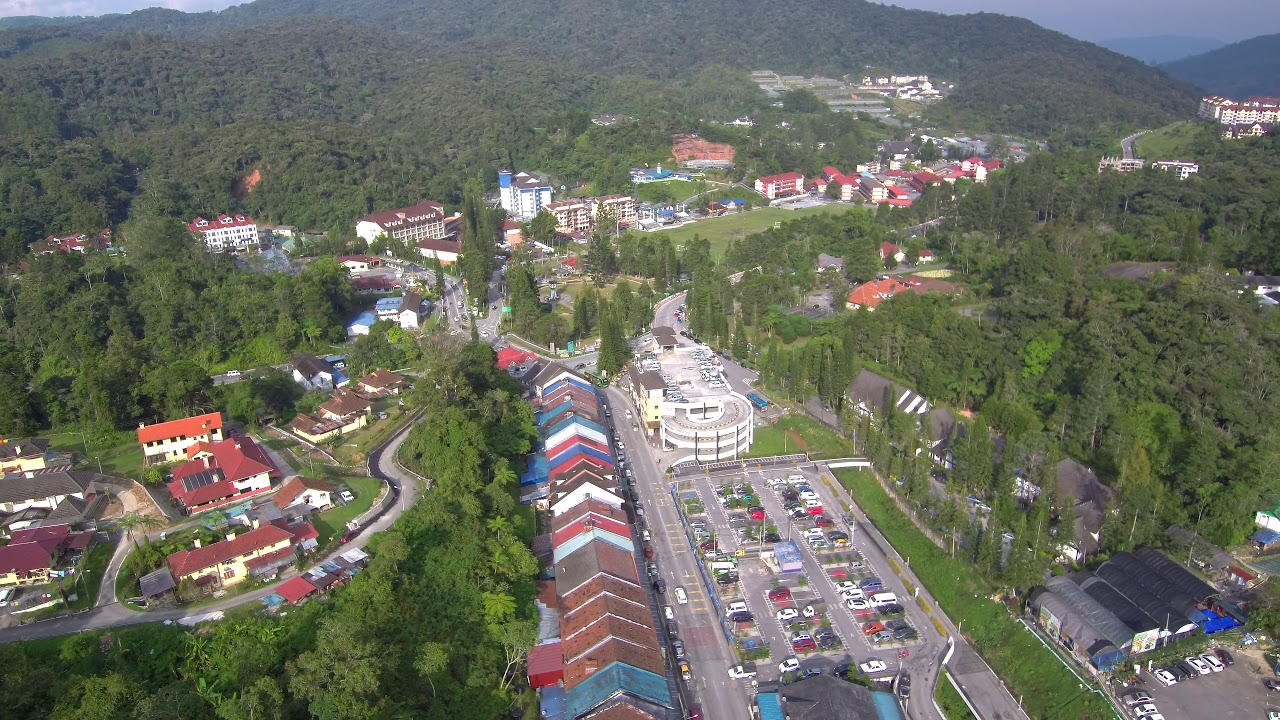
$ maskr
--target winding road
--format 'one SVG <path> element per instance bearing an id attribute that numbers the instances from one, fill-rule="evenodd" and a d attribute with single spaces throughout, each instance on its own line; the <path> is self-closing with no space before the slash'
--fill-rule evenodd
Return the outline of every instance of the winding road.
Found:
<path id="1" fill-rule="evenodd" d="M 260 600 L 273 592 L 280 583 L 300 574 L 296 568 L 289 568 L 271 585 L 195 608 L 176 608 L 146 612 L 124 607 L 114 598 L 89 610 L 76 614 L 0 630 L 0 642 L 21 642 L 109 628 L 190 618 L 226 610 Z M 421 490 L 418 479 L 395 464 L 394 455 L 414 425 L 410 422 L 370 455 L 369 461 L 371 473 L 387 482 L 390 490 L 383 498 L 382 505 L 352 539 L 316 559 L 317 563 L 353 548 L 365 548 L 373 534 L 387 529 L 417 498 Z M 103 579 L 103 594 L 110 592 L 112 596 L 119 564 L 113 561 Z"/>

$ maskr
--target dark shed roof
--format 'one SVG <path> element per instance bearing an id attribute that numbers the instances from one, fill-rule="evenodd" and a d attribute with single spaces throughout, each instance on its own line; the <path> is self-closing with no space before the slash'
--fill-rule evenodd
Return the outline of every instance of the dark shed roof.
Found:
<path id="1" fill-rule="evenodd" d="M 1157 623 L 1152 617 L 1127 598 L 1119 591 L 1091 572 L 1080 572 L 1072 575 L 1071 579 L 1079 585 L 1084 592 L 1113 613 L 1133 631 L 1134 635 L 1163 627 L 1162 623 Z"/>
<path id="2" fill-rule="evenodd" d="M 1097 569 L 1096 574 L 1145 612 L 1162 627 L 1176 633 L 1188 624 L 1188 620 L 1165 601 L 1149 591 L 1117 565 L 1108 561 Z"/>
<path id="3" fill-rule="evenodd" d="M 1179 614 L 1192 622 L 1198 622 L 1201 618 L 1194 600 L 1169 582 L 1132 554 L 1124 551 L 1114 554 L 1108 562 L 1114 563 L 1123 571 L 1133 577 L 1138 583 L 1173 607 Z"/>
<path id="4" fill-rule="evenodd" d="M 1198 603 L 1204 603 L 1219 595 L 1218 591 L 1191 572 L 1185 567 L 1171 559 L 1163 553 L 1152 548 L 1143 548 L 1136 552 L 1137 558 L 1146 564 L 1176 587 L 1186 593 Z"/>

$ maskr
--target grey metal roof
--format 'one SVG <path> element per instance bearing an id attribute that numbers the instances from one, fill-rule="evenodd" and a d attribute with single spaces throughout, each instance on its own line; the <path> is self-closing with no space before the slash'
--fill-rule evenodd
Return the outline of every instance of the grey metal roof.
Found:
<path id="1" fill-rule="evenodd" d="M 1136 579 L 1139 584 L 1166 602 L 1183 617 L 1196 624 L 1201 620 L 1195 601 L 1188 595 L 1169 582 L 1132 554 L 1124 551 L 1114 554 L 1108 562 L 1116 564 L 1119 568 Z"/>
<path id="2" fill-rule="evenodd" d="M 1072 640 L 1074 644 L 1085 649 L 1091 659 L 1119 651 L 1102 633 L 1055 593 L 1046 588 L 1040 588 L 1033 592 L 1028 604 L 1037 611 L 1044 606 L 1059 622 L 1062 633 Z"/>
<path id="3" fill-rule="evenodd" d="M 175 588 L 176 584 L 169 569 L 167 567 L 155 571 L 144 576 L 140 579 L 139 584 L 141 595 L 146 598 L 154 597 Z"/>
<path id="4" fill-rule="evenodd" d="M 1137 558 L 1145 563 L 1176 587 L 1186 593 L 1194 600 L 1200 603 L 1204 603 L 1220 594 L 1219 592 L 1185 567 L 1171 559 L 1163 553 L 1152 548 L 1143 548 L 1136 552 Z"/>
<path id="5" fill-rule="evenodd" d="M 869 690 L 865 687 L 824 674 L 787 685 L 779 689 L 786 717 L 792 720 L 878 720 L 879 716 Z"/>
<path id="6" fill-rule="evenodd" d="M 0 481 L 0 503 L 18 502 L 43 499 L 60 495 L 87 493 L 97 481 L 107 481 L 108 477 L 86 471 L 57 471 L 42 473 L 5 475 Z"/>
<path id="7" fill-rule="evenodd" d="M 1092 598 L 1112 612 L 1136 634 L 1164 627 L 1161 623 L 1157 623 L 1153 618 L 1104 580 L 1089 572 L 1079 572 L 1070 576 L 1075 583 Z"/>
<path id="8" fill-rule="evenodd" d="M 1166 602 L 1144 587 L 1120 567 L 1108 561 L 1097 569 L 1096 574 L 1147 614 L 1163 628 L 1175 633 L 1181 631 L 1189 624 L 1189 620 Z"/>
<path id="9" fill-rule="evenodd" d="M 1046 585 L 1075 611 L 1101 632 L 1112 643 L 1121 649 L 1133 644 L 1134 631 L 1113 613 L 1084 591 L 1070 579 L 1058 575 L 1047 581 Z"/>
<path id="10" fill-rule="evenodd" d="M 309 380 L 323 374 L 333 374 L 333 367 L 311 354 L 299 352 L 292 356 L 290 362 L 293 366 L 301 375 Z"/>

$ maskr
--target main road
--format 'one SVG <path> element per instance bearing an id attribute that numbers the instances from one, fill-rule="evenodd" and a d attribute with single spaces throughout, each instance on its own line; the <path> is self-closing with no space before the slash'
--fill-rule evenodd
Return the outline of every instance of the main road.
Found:
<path id="1" fill-rule="evenodd" d="M 299 574 L 295 567 L 282 572 L 277 583 L 192 609 L 177 608 L 145 612 L 126 608 L 116 601 L 76 614 L 0 630 L 0 642 L 19 642 L 116 627 L 164 621 L 174 621 L 226 610 L 260 600 L 273 592 L 280 583 Z M 340 545 L 316 561 L 324 560 L 353 548 L 365 548 L 372 534 L 386 530 L 417 498 L 421 490 L 417 479 L 397 466 L 394 461 L 395 453 L 413 426 L 411 422 L 370 455 L 370 469 L 373 475 L 387 481 L 389 489 L 381 508 L 347 543 Z M 114 587 L 115 575 L 103 578 L 103 584 Z"/>

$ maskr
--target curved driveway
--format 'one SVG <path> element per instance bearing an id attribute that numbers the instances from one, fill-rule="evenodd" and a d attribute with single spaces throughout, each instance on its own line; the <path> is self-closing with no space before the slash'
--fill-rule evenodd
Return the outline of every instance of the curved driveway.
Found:
<path id="1" fill-rule="evenodd" d="M 280 574 L 278 581 L 268 586 L 196 608 L 176 608 L 146 612 L 125 608 L 118 602 L 111 602 L 74 615 L 60 617 L 23 626 L 16 626 L 0 630 L 0 642 L 15 642 L 33 640 L 114 627 L 188 618 L 226 610 L 260 600 L 273 592 L 280 583 L 299 574 L 297 568 L 290 568 Z M 348 543 L 341 544 L 315 562 L 343 553 L 350 548 L 365 548 L 372 534 L 386 530 L 417 498 L 420 491 L 418 479 L 394 465 L 394 455 L 413 425 L 412 421 L 370 455 L 370 469 L 373 475 L 387 481 L 390 491 L 384 496 L 382 506 Z M 114 590 L 115 575 L 108 575 L 102 581 Z"/>

